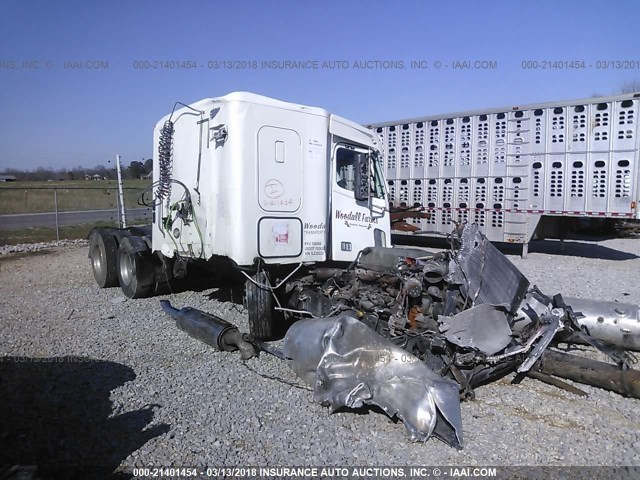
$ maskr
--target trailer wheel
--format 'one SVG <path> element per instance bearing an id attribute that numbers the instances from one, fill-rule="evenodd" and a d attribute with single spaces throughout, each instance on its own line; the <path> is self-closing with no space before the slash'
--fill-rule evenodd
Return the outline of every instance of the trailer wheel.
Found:
<path id="1" fill-rule="evenodd" d="M 90 240 L 89 256 L 91 260 L 92 269 L 95 281 L 100 288 L 106 288 L 118 286 L 117 257 L 117 252 L 118 248 L 114 236 L 102 229 L 96 229 L 92 234 Z"/>
<path id="2" fill-rule="evenodd" d="M 137 252 L 129 238 L 125 237 L 121 242 L 118 252 L 118 266 L 117 270 L 120 286 L 126 297 L 131 298 L 143 298 L 149 296 L 154 286 L 155 277 L 152 263 L 148 252 Z"/>
<path id="3" fill-rule="evenodd" d="M 255 339 L 265 341 L 277 339 L 276 328 L 276 312 L 273 305 L 274 301 L 271 291 L 260 287 L 248 279 L 245 285 L 245 307 L 248 311 L 250 332 Z M 251 278 L 258 284 L 269 284 L 267 273 L 260 272 Z"/>

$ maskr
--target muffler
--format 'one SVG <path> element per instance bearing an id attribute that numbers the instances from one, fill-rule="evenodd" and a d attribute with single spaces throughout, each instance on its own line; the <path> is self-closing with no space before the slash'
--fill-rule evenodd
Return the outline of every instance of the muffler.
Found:
<path id="1" fill-rule="evenodd" d="M 588 299 L 582 299 L 567 297 L 563 297 L 565 303 L 570 306 L 575 313 L 581 313 L 584 317 L 578 317 L 578 323 L 593 337 L 626 350 L 640 351 L 640 307 L 634 304 L 600 301 Z M 569 341 L 576 341 L 572 337 Z"/>
<path id="2" fill-rule="evenodd" d="M 257 352 L 251 341 L 250 335 L 241 333 L 236 326 L 217 316 L 191 307 L 185 307 L 181 309 L 176 309 L 166 300 L 161 300 L 160 303 L 164 312 L 168 314 L 176 320 L 176 326 L 189 335 L 221 351 L 234 351 L 239 350 L 243 361 L 258 355 Z"/>

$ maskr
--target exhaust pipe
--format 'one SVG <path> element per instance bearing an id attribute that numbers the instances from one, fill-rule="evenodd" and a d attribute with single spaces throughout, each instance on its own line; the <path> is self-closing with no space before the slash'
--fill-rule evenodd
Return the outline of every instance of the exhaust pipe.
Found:
<path id="1" fill-rule="evenodd" d="M 258 355 L 252 343 L 250 335 L 241 333 L 235 326 L 219 317 L 191 307 L 185 307 L 181 309 L 176 309 L 166 300 L 161 300 L 160 303 L 163 311 L 175 319 L 177 327 L 189 335 L 221 351 L 234 351 L 239 350 L 243 361 Z"/>
<path id="2" fill-rule="evenodd" d="M 578 323 L 587 329 L 588 333 L 593 337 L 626 350 L 640 351 L 640 306 L 633 304 L 563 297 L 565 303 L 571 306 L 575 313 L 580 313 L 584 316 L 578 319 Z M 572 337 L 569 341 L 575 341 Z"/>

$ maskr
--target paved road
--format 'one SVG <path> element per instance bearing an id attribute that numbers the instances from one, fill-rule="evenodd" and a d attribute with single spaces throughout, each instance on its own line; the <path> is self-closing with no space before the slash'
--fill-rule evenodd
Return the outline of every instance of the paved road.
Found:
<path id="1" fill-rule="evenodd" d="M 55 227 L 56 223 L 56 216 L 55 212 L 49 212 L 45 213 L 17 214 L 0 215 L 0 229 L 8 230 L 13 229 L 19 229 L 33 227 Z M 59 225 L 75 225 L 91 223 L 110 220 L 117 221 L 118 217 L 118 212 L 114 209 L 107 209 L 105 210 L 93 210 L 71 211 L 59 212 L 58 217 Z M 151 222 L 152 210 L 144 207 L 138 208 L 126 209 L 127 220 L 132 220 L 147 219 Z"/>

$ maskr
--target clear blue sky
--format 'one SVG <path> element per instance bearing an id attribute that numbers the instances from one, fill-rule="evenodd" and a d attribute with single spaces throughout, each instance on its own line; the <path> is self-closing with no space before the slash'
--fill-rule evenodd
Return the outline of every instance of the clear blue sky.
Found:
<path id="1" fill-rule="evenodd" d="M 241 89 L 303 104 L 319 106 L 363 124 L 457 111 L 617 94 L 625 82 L 640 81 L 640 39 L 637 32 L 640 3 L 633 1 L 601 2 L 567 1 L 360 1 L 163 1 L 0 0 L 0 168 L 64 167 L 105 165 L 119 152 L 124 163 L 152 156 L 153 125 L 179 101 L 187 103 Z M 260 68 L 262 60 L 293 60 L 348 61 L 349 69 L 275 70 Z M 523 60 L 585 61 L 585 70 L 533 70 L 521 68 Z M 197 69 L 134 69 L 134 60 L 196 61 Z M 259 69 L 249 70 L 208 69 L 209 60 L 257 61 Z M 403 61 L 405 69 L 353 69 L 353 61 Z M 453 61 L 496 60 L 496 69 L 452 70 Z M 596 69 L 598 60 L 635 60 L 635 69 Z M 85 62 L 95 60 L 108 62 L 108 69 L 64 69 L 67 61 Z M 411 69 L 411 60 L 427 60 L 431 69 Z M 38 62 L 38 69 L 23 68 L 24 62 Z M 440 69 L 433 68 L 436 61 L 443 62 Z"/>

